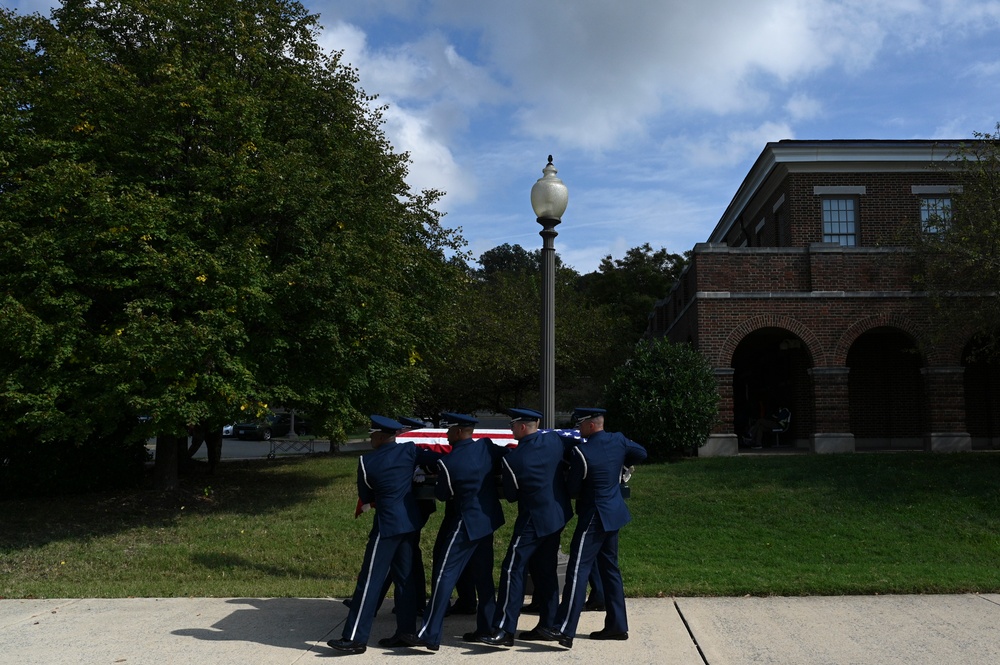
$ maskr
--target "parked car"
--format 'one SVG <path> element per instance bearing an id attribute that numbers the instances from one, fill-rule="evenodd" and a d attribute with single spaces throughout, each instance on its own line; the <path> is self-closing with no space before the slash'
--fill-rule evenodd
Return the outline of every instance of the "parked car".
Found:
<path id="1" fill-rule="evenodd" d="M 222 431 L 222 437 L 234 437 L 234 432 L 235 424 L 230 423 L 223 426 Z"/>
<path id="2" fill-rule="evenodd" d="M 291 428 L 291 414 L 287 413 L 268 415 L 257 421 L 236 424 L 234 428 L 234 435 L 241 440 L 253 439 L 266 441 L 274 437 L 287 436 Z M 309 432 L 309 421 L 301 415 L 295 414 L 295 430 L 297 435 L 303 435 Z"/>

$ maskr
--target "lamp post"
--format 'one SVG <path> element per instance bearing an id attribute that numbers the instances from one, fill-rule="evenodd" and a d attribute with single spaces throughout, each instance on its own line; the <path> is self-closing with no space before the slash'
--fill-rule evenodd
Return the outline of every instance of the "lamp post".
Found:
<path id="1" fill-rule="evenodd" d="M 543 238 L 542 257 L 541 361 L 540 386 L 543 418 L 541 424 L 542 428 L 553 428 L 555 407 L 555 305 L 554 301 L 555 285 L 555 259 L 554 240 L 557 235 L 554 227 L 560 223 L 568 203 L 568 189 L 556 175 L 557 171 L 552 162 L 553 158 L 549 155 L 547 165 L 542 169 L 543 177 L 537 180 L 531 190 L 531 203 L 539 224 L 543 227 L 539 234 Z"/>

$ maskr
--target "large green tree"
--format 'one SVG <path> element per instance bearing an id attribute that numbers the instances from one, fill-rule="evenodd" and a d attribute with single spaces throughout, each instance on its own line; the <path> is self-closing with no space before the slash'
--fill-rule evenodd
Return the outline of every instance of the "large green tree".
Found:
<path id="1" fill-rule="evenodd" d="M 41 445 L 162 437 L 172 447 L 193 423 L 216 428 L 242 410 L 278 405 L 304 410 L 334 438 L 369 410 L 405 410 L 428 380 L 421 361 L 446 339 L 427 305 L 447 295 L 454 275 L 443 257 L 461 241 L 440 226 L 435 192 L 412 193 L 406 184 L 407 155 L 394 153 L 381 130 L 381 109 L 361 89 L 355 72 L 316 46 L 317 19 L 299 3 L 286 0 L 65 0 L 49 20 L 0 9 L 0 302 L 2 385 L 0 392 L 1 443 L 7 454 L 26 440 Z"/>
<path id="2" fill-rule="evenodd" d="M 916 283 L 927 291 L 931 303 L 929 320 L 934 334 L 945 338 L 961 331 L 977 333 L 981 354 L 996 357 L 1000 346 L 1000 301 L 995 295 L 1000 291 L 1000 123 L 994 133 L 975 133 L 972 140 L 958 144 L 948 159 L 940 164 L 945 179 L 955 185 L 950 193 L 939 197 L 923 211 L 924 221 L 905 230 L 911 231 L 917 259 Z"/>

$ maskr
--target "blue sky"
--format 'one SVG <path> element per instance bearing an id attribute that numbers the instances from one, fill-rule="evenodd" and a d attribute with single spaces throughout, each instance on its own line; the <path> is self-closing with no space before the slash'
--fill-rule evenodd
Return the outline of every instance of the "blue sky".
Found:
<path id="1" fill-rule="evenodd" d="M 533 249 L 542 245 L 528 195 L 550 153 L 571 196 L 555 245 L 564 262 L 585 273 L 596 269 L 603 256 L 622 257 L 627 249 L 646 242 L 679 253 L 706 239 L 766 142 L 784 139 L 926 139 L 971 137 L 973 131 L 992 132 L 1000 116 L 1000 0 L 547 0 L 309 0 L 303 3 L 321 17 L 320 43 L 328 50 L 343 50 L 345 59 L 358 69 L 362 87 L 388 105 L 386 133 L 397 150 L 411 153 L 410 186 L 445 190 L 445 225 L 460 229 L 474 255 L 505 242 Z M 15 9 L 47 13 L 50 1 L 4 0 Z"/>

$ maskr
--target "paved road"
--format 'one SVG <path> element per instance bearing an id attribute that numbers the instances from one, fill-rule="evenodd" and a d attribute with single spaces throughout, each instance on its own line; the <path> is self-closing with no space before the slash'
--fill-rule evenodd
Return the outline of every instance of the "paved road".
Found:
<path id="1" fill-rule="evenodd" d="M 241 459 L 266 458 L 271 451 L 271 443 L 263 441 L 241 440 L 234 438 L 224 438 L 221 455 L 222 459 Z M 275 445 L 276 449 L 275 455 L 302 454 L 307 452 L 328 453 L 330 449 L 330 444 L 328 440 L 317 440 L 312 443 L 312 449 L 307 449 L 310 440 L 300 439 L 296 441 L 277 441 Z M 342 447 L 343 450 L 368 449 L 368 442 L 353 442 Z M 194 459 L 207 460 L 207 449 L 203 444 L 194 455 Z M 155 453 L 155 440 L 147 443 L 147 450 Z"/>

